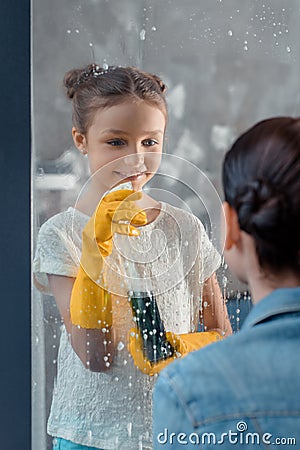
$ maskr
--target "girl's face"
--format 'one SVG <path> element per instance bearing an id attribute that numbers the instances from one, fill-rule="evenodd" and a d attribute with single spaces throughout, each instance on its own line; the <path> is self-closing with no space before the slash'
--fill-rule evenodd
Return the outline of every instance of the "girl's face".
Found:
<path id="1" fill-rule="evenodd" d="M 84 136 L 73 129 L 73 136 L 75 144 L 80 150 L 87 152 L 91 174 L 95 175 L 92 182 L 96 182 L 100 189 L 106 190 L 121 182 L 131 181 L 134 189 L 138 190 L 153 177 L 159 166 L 161 158 L 166 121 L 164 114 L 160 109 L 141 100 L 137 102 L 127 102 L 106 108 L 101 108 L 96 112 L 93 122 Z"/>

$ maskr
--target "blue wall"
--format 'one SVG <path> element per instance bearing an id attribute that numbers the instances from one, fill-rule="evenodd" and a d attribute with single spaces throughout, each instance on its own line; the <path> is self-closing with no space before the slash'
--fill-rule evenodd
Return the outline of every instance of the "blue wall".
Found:
<path id="1" fill-rule="evenodd" d="M 1 266 L 0 270 L 1 284 L 1 327 L 0 350 L 1 366 L 0 379 L 1 399 L 0 403 L 1 449 L 12 450 L 30 450 L 30 279 L 30 72 L 30 0 L 1 0 L 0 7 L 1 26 L 0 31 L 0 80 L 1 100 L 0 107 L 1 121 L 0 159 L 1 207 L 0 213 L 1 233 Z"/>

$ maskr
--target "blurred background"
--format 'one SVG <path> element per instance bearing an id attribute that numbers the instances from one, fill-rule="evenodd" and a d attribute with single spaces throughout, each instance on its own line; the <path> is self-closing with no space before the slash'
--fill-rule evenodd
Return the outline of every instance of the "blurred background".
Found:
<path id="1" fill-rule="evenodd" d="M 88 175 L 86 162 L 73 146 L 71 136 L 71 103 L 65 98 L 61 81 L 67 70 L 94 62 L 100 65 L 133 65 L 161 76 L 168 87 L 167 96 L 170 116 L 165 145 L 166 153 L 187 159 L 207 175 L 221 197 L 221 165 L 224 154 L 236 136 L 257 121 L 271 116 L 300 114 L 299 74 L 300 70 L 300 41 L 299 37 L 300 7 L 299 0 L 200 0 L 51 0 L 32 0 L 32 80 L 33 158 L 32 162 L 33 180 L 33 251 L 38 228 L 47 218 L 73 204 Z M 60 318 L 52 297 L 43 297 L 34 289 L 33 301 L 33 450 L 45 450 L 52 447 L 45 430 L 56 368 L 56 357 L 59 338 Z M 250 308 L 246 288 L 234 280 L 223 263 L 219 278 L 225 296 L 232 299 L 229 310 L 234 329 L 238 330 L 243 316 Z M 173 187 L 200 219 L 203 213 L 189 192 Z M 180 180 L 180 170 L 175 175 Z"/>

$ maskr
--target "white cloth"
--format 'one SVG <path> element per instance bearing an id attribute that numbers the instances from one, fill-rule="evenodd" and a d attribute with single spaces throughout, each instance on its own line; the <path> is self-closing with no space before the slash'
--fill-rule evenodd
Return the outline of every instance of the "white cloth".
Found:
<path id="1" fill-rule="evenodd" d="M 133 325 L 131 309 L 126 296 L 134 280 L 124 280 L 124 273 L 133 276 L 130 266 L 126 267 L 124 256 L 131 245 L 131 256 L 140 263 L 134 264 L 134 273 L 146 280 L 147 288 L 154 292 L 166 330 L 181 334 L 197 330 L 203 281 L 210 277 L 220 264 L 220 256 L 209 240 L 201 222 L 192 214 L 162 202 L 160 213 L 153 222 L 141 228 L 139 237 L 115 236 L 115 244 L 112 254 L 106 258 L 109 269 L 107 281 L 114 291 L 125 296 L 113 301 L 113 321 L 116 332 L 118 349 L 110 371 L 103 373 L 94 373 L 86 369 L 72 348 L 64 326 L 62 330 L 57 367 L 57 377 L 54 389 L 51 411 L 48 423 L 48 433 L 78 443 L 99 448 L 127 450 L 151 449 L 151 401 L 154 378 L 141 373 L 134 365 L 127 348 L 129 330 Z M 82 230 L 90 217 L 72 208 L 49 219 L 40 229 L 33 267 L 36 280 L 45 293 L 50 293 L 47 274 L 53 274 L 76 277 L 80 259 Z"/>

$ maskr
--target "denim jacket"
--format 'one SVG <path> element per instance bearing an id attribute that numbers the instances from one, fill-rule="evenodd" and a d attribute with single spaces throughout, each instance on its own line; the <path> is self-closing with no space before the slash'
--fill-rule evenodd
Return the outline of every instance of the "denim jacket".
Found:
<path id="1" fill-rule="evenodd" d="M 210 345 L 171 364 L 159 375 L 154 392 L 154 407 L 153 411 L 154 425 L 153 435 L 154 449 L 211 449 L 219 447 L 223 449 L 254 448 L 260 449 L 273 448 L 300 448 L 300 287 L 275 290 L 253 307 L 239 332 L 219 342 Z"/>

